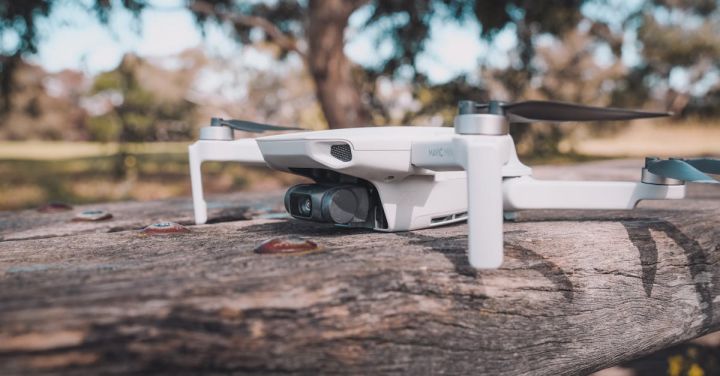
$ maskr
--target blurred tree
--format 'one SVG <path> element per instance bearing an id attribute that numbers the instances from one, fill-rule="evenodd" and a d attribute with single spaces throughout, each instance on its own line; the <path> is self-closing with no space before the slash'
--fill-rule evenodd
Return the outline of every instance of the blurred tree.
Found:
<path id="1" fill-rule="evenodd" d="M 301 60 L 312 78 L 316 94 L 326 121 L 331 128 L 338 128 L 388 122 L 390 112 L 378 93 L 383 79 L 407 81 L 418 104 L 403 119 L 409 121 L 418 116 L 436 115 L 449 116 L 460 98 L 483 99 L 493 96 L 508 100 L 527 98 L 544 99 L 588 100 L 597 104 L 642 105 L 649 99 L 664 96 L 671 107 L 678 109 L 694 103 L 689 87 L 707 84 L 708 76 L 717 75 L 720 58 L 717 0 L 652 0 L 635 5 L 635 11 L 626 14 L 616 9 L 620 3 L 606 0 L 562 0 L 543 2 L 527 0 L 475 1 L 425 0 L 413 1 L 391 0 L 286 0 L 264 1 L 212 0 L 186 0 L 201 26 L 209 22 L 230 23 L 238 43 L 246 45 L 274 46 L 278 61 L 294 55 Z M 501 32 L 514 34 L 515 48 L 508 52 L 509 66 L 489 69 L 485 60 L 479 62 L 483 82 L 468 82 L 463 76 L 439 85 L 429 81 L 417 67 L 430 36 L 433 22 L 439 19 L 454 22 L 479 24 L 480 37 L 491 43 Z M 0 0 L 0 20 L 2 29 L 12 29 L 21 37 L 14 50 L 2 51 L 3 92 L 10 88 L 10 72 L 20 54 L 34 52 L 37 38 L 35 20 L 48 15 L 58 0 L 28 0 L 21 2 Z M 369 12 L 364 27 L 378 29 L 378 44 L 389 40 L 393 48 L 389 56 L 378 56 L 378 63 L 368 67 L 358 67 L 344 54 L 345 34 L 350 16 L 361 8 Z M 113 4 L 119 4 L 137 14 L 147 7 L 147 0 L 95 0 L 92 7 L 101 20 L 106 20 Z M 635 32 L 642 60 L 629 71 L 619 70 L 618 65 L 626 45 L 628 32 Z M 589 4 L 606 8 L 614 22 L 587 16 L 582 8 Z M 597 64 L 598 51 L 604 48 L 615 59 L 608 67 Z M 671 87 L 670 82 L 680 75 L 690 82 L 684 88 Z M 598 92 L 588 98 L 589 87 L 600 83 Z M 542 47 L 548 40 L 555 42 L 548 47 Z M 701 94 L 719 91 L 705 89 Z M 549 49 L 562 51 L 558 56 Z"/>
<path id="2" fill-rule="evenodd" d="M 464 1 L 426 0 L 414 2 L 391 0 L 327 0 L 252 2 L 229 0 L 190 0 L 189 5 L 201 23 L 211 19 L 222 22 L 232 22 L 238 39 L 242 43 L 253 43 L 263 40 L 271 42 L 278 47 L 278 58 L 282 59 L 292 53 L 301 57 L 314 81 L 317 96 L 329 126 L 335 128 L 366 125 L 371 122 L 370 108 L 373 92 L 363 92 L 358 81 L 357 69 L 344 53 L 345 31 L 351 14 L 362 6 L 370 4 L 374 9 L 366 24 L 386 28 L 385 33 L 395 44 L 395 51 L 389 59 L 368 70 L 370 77 L 411 72 L 409 79 L 417 78 L 417 57 L 424 49 L 430 30 L 430 21 L 436 16 L 473 20 L 482 24 L 482 36 L 489 40 L 509 24 L 515 25 L 518 41 L 519 60 L 506 73 L 506 82 L 513 92 L 520 92 L 525 86 L 529 76 L 530 62 L 534 54 L 533 37 L 541 33 L 559 34 L 575 25 L 581 17 L 580 8 L 583 0 L 560 0 L 543 3 L 523 0 L 489 1 Z M 14 29 L 21 39 L 13 51 L 3 51 L 2 69 L 3 93 L 8 93 L 11 88 L 11 69 L 22 53 L 35 53 L 37 41 L 36 22 L 38 17 L 46 17 L 58 1 L 46 0 L 28 0 L 21 2 L 3 0 L 0 4 L 0 19 L 3 29 Z M 93 7 L 101 21 L 107 21 L 113 2 L 108 0 L 95 0 Z M 147 6 L 147 0 L 124 0 L 119 3 L 137 14 Z M 10 96 L 4 95 L 7 102 Z"/>
<path id="3" fill-rule="evenodd" d="M 239 42 L 245 44 L 269 42 L 277 46 L 279 60 L 295 53 L 301 58 L 315 81 L 316 92 L 328 124 L 332 128 L 366 125 L 372 123 L 371 112 L 384 119 L 387 112 L 377 98 L 377 86 L 372 84 L 381 76 L 394 78 L 398 76 L 418 82 L 414 86 L 417 95 L 431 85 L 417 69 L 418 55 L 422 53 L 430 34 L 431 22 L 436 16 L 467 22 L 481 22 L 481 36 L 489 41 L 510 24 L 515 25 L 518 41 L 519 58 L 506 73 L 506 85 L 511 87 L 513 94 L 522 92 L 528 82 L 534 50 L 533 38 L 542 33 L 556 35 L 573 28 L 582 17 L 580 10 L 583 0 L 543 2 L 519 0 L 491 1 L 463 1 L 431 0 L 413 1 L 327 0 L 256 2 L 243 2 L 231 0 L 190 0 L 190 7 L 202 24 L 210 19 L 222 22 L 232 22 Z M 344 33 L 352 13 L 364 5 L 372 6 L 372 13 L 364 27 L 381 27 L 383 38 L 389 38 L 395 47 L 391 56 L 373 67 L 365 68 L 363 72 L 348 59 L 344 52 Z M 472 94 L 473 90 L 467 84 L 457 81 L 437 87 L 438 96 L 455 104 L 460 98 L 449 93 L 466 93 L 468 98 L 484 98 L 483 94 Z M 430 104 L 429 108 L 440 109 L 441 103 Z M 363 79 L 370 84 L 363 85 Z"/>
<path id="4" fill-rule="evenodd" d="M 533 73 L 528 86 L 518 97 L 554 100 L 581 103 L 602 106 L 607 105 L 616 80 L 621 79 L 627 70 L 619 58 L 609 63 L 601 64 L 595 54 L 600 45 L 606 41 L 595 37 L 589 21 L 585 20 L 585 27 L 574 28 L 557 37 L 537 45 Z M 535 124 L 518 124 L 512 129 L 518 142 L 518 152 L 530 153 L 541 158 L 558 154 L 561 140 L 571 132 L 569 127 L 561 125 Z M 486 81 L 493 81 L 493 72 L 488 72 L 485 77 Z M 579 127 L 576 123 L 570 127 Z M 498 77 L 504 77 L 501 73 Z"/>
<path id="5" fill-rule="evenodd" d="M 80 140 L 87 139 L 85 128 L 86 111 L 81 107 L 82 95 L 87 87 L 86 79 L 81 73 L 66 70 L 54 73 L 48 73 L 40 66 L 21 60 L 15 68 L 14 77 L 15 88 L 13 92 L 13 99 L 6 110 L 0 124 L 0 139 L 17 140 L 32 138 L 38 138 L 54 140 Z"/>
<path id="6" fill-rule="evenodd" d="M 32 54 L 37 52 L 38 35 L 37 20 L 50 14 L 54 6 L 58 5 L 62 1 L 44 0 L 0 0 L 0 37 L 4 38 L 0 48 L 0 96 L 2 100 L 0 104 L 0 115 L 6 114 L 11 106 L 11 97 L 10 92 L 13 88 L 14 71 L 19 65 L 23 54 Z M 106 0 L 95 0 L 90 3 L 90 7 L 102 22 L 107 23 L 111 11 L 117 2 Z M 121 0 L 120 5 L 137 15 L 146 7 L 146 0 Z"/>
<path id="7" fill-rule="evenodd" d="M 720 74 L 720 12 L 718 0 L 653 0 L 645 3 L 625 21 L 626 29 L 635 31 L 640 45 L 641 62 L 619 81 L 613 100 L 617 104 L 643 104 L 653 95 L 678 115 L 684 113 L 686 108 L 695 113 L 707 115 L 720 115 L 720 110 L 711 106 L 719 100 L 712 94 L 720 91 L 720 84 L 717 79 Z M 673 86 L 673 77 L 677 82 Z"/>
<path id="8" fill-rule="evenodd" d="M 192 125 L 188 120 L 192 118 L 196 105 L 184 99 L 183 94 L 187 92 L 197 70 L 195 64 L 203 65 L 199 61 L 179 71 L 164 70 L 132 54 L 126 54 L 117 68 L 97 76 L 90 91 L 90 100 L 96 99 L 97 114 L 89 119 L 89 128 L 94 139 L 103 141 L 135 142 L 185 140 L 191 137 Z M 191 60 L 202 56 L 191 56 Z"/>
<path id="9" fill-rule="evenodd" d="M 101 112 L 88 119 L 88 127 L 94 139 L 102 141 L 115 141 L 120 143 L 115 162 L 114 171 L 117 178 L 126 177 L 129 169 L 133 168 L 135 159 L 130 154 L 126 147 L 128 142 L 183 140 L 190 138 L 193 126 L 186 120 L 191 118 L 196 105 L 176 95 L 185 92 L 192 81 L 186 78 L 194 76 L 188 73 L 195 70 L 191 65 L 183 71 L 177 72 L 165 71 L 145 62 L 135 55 L 126 54 L 118 67 L 111 71 L 100 74 L 95 79 L 91 92 L 99 101 Z M 153 80 L 156 87 L 153 91 Z"/>
<path id="10" fill-rule="evenodd" d="M 192 68 L 177 72 L 164 70 L 155 66 L 132 54 L 126 54 L 117 68 L 97 76 L 90 91 L 90 100 L 96 99 L 96 114 L 88 120 L 89 126 L 93 139 L 104 141 L 135 142 L 184 140 L 190 138 L 192 130 L 192 116 L 196 105 L 185 100 L 182 96 L 188 89 L 194 75 L 189 72 L 197 70 Z"/>
<path id="11" fill-rule="evenodd" d="M 426 77 L 417 72 L 415 61 L 419 51 L 423 51 L 424 46 L 402 43 L 402 33 L 389 32 L 397 45 L 401 46 L 378 72 L 379 74 L 408 73 L 408 69 L 398 70 L 397 66 L 411 67 L 410 73 L 416 83 L 414 90 L 415 95 L 422 103 L 419 111 L 406 114 L 405 123 L 432 113 L 442 114 L 446 122 L 452 121 L 458 99 L 487 100 L 491 98 L 511 101 L 525 99 L 544 99 L 576 101 L 590 86 L 596 95 L 592 102 L 602 105 L 602 91 L 593 86 L 586 76 L 599 75 L 604 80 L 611 76 L 588 69 L 599 68 L 594 59 L 594 52 L 599 43 L 606 43 L 610 38 L 600 38 L 595 31 L 608 27 L 601 22 L 587 19 L 581 11 L 582 5 L 591 1 L 558 1 L 548 2 L 514 1 L 490 2 L 477 1 L 473 2 L 450 2 L 436 6 L 433 17 L 442 17 L 464 23 L 479 22 L 481 37 L 490 45 L 501 31 L 509 31 L 514 34 L 516 46 L 510 53 L 510 64 L 503 68 L 485 66 L 487 60 L 479 62 L 480 83 L 473 83 L 462 76 L 441 85 L 430 85 Z M 511 127 L 512 136 L 521 143 L 521 150 L 538 154 L 554 154 L 563 135 L 560 127 L 543 125 L 538 126 L 522 125 Z M 424 35 L 429 32 L 431 18 L 414 26 Z M 386 12 L 390 17 L 393 12 Z"/>
<path id="12" fill-rule="evenodd" d="M 231 22 L 239 42 L 245 44 L 264 42 L 270 42 L 278 48 L 277 57 L 283 59 L 293 52 L 303 60 L 315 83 L 315 91 L 328 124 L 332 128 L 369 125 L 371 121 L 370 113 L 353 73 L 354 64 L 348 59 L 344 52 L 344 32 L 351 14 L 367 1 L 360 0 L 330 0 L 322 1 L 312 0 L 305 2 L 281 0 L 274 2 L 238 2 L 230 0 L 196 1 L 190 0 L 190 6 L 201 23 L 211 19 L 222 22 Z"/>

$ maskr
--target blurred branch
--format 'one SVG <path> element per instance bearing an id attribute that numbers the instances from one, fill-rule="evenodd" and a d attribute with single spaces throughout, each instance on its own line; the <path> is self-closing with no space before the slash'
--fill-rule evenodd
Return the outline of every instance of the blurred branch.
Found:
<path id="1" fill-rule="evenodd" d="M 194 12 L 208 16 L 214 16 L 222 20 L 231 22 L 235 24 L 250 27 L 256 27 L 262 29 L 271 39 L 275 44 L 284 49 L 298 53 L 304 60 L 306 56 L 306 52 L 300 48 L 296 40 L 287 35 L 265 18 L 235 13 L 217 9 L 213 4 L 203 1 L 195 1 L 188 7 Z"/>

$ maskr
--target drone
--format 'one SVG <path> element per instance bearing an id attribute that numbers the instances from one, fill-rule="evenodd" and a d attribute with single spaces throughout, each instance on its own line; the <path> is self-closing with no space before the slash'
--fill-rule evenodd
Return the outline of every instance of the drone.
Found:
<path id="1" fill-rule="evenodd" d="M 720 160 L 706 158 L 690 159 L 646 158 L 638 182 L 537 180 L 532 177 L 532 169 L 519 161 L 509 129 L 513 123 L 581 121 L 607 121 L 662 117 L 671 113 L 597 107 L 554 101 L 526 101 L 513 103 L 498 101 L 482 103 L 464 100 L 459 103 L 453 127 L 386 126 L 312 131 L 240 120 L 212 119 L 210 125 L 200 130 L 200 139 L 188 147 L 195 222 L 203 225 L 207 220 L 207 205 L 203 195 L 201 164 L 206 161 L 232 161 L 251 166 L 263 166 L 312 179 L 313 184 L 300 184 L 289 188 L 284 197 L 284 206 L 291 217 L 349 228 L 365 228 L 383 232 L 400 232 L 440 226 L 468 220 L 468 256 L 470 265 L 478 269 L 492 269 L 500 267 L 503 261 L 503 219 L 518 210 L 533 209 L 632 209 L 642 200 L 683 199 L 686 194 L 686 182 L 719 183 L 713 175 L 720 174 Z M 251 132 L 282 131 L 286 133 L 254 138 L 234 139 L 233 130 Z"/>

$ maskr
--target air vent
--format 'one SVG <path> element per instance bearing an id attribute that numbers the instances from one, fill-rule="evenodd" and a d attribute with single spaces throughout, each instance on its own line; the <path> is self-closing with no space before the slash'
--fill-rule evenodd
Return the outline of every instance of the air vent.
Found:
<path id="1" fill-rule="evenodd" d="M 458 213 L 457 213 L 445 216 L 437 217 L 431 219 L 431 224 L 435 224 L 440 223 L 447 222 L 455 220 L 466 219 L 467 217 L 467 212 L 460 212 Z"/>
<path id="2" fill-rule="evenodd" d="M 351 150 L 350 145 L 346 144 L 339 144 L 337 145 L 332 145 L 330 149 L 330 154 L 337 159 L 346 162 L 352 160 L 352 154 Z"/>

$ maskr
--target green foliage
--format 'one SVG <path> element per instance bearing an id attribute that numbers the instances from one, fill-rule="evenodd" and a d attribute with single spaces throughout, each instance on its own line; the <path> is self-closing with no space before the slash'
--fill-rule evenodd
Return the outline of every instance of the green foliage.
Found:
<path id="1" fill-rule="evenodd" d="M 154 118 L 146 112 L 133 111 L 131 112 L 127 112 L 123 117 L 123 123 L 126 140 L 133 141 L 152 140 L 154 131 L 153 127 Z"/>
<path id="2" fill-rule="evenodd" d="M 91 117 L 87 123 L 88 130 L 92 139 L 97 141 L 106 142 L 110 142 L 118 139 L 120 135 L 122 126 L 120 120 L 113 114 L 107 114 L 105 115 Z"/>
<path id="3" fill-rule="evenodd" d="M 650 15 L 646 15 L 643 20 L 643 24 L 639 27 L 638 36 L 643 43 L 643 55 L 647 63 L 663 73 L 676 66 L 689 67 L 694 65 L 702 59 L 708 59 L 716 61 L 720 58 L 720 42 L 718 38 L 719 26 L 710 20 L 703 22 L 701 26 L 692 28 L 684 25 L 674 24 L 664 25 Z"/>
<path id="4" fill-rule="evenodd" d="M 123 93 L 124 100 L 123 107 L 132 110 L 136 110 L 140 112 L 155 112 L 162 104 L 157 102 L 152 93 L 144 89 L 135 82 L 133 85 L 126 87 Z"/>
<path id="5" fill-rule="evenodd" d="M 417 118 L 439 114 L 443 117 L 445 123 L 451 123 L 457 111 L 456 107 L 459 98 L 481 102 L 491 100 L 487 90 L 483 89 L 468 83 L 466 76 L 460 76 L 455 79 L 443 84 L 433 85 L 429 85 L 421 81 L 415 84 L 414 89 L 416 97 L 421 104 L 420 109 L 415 112 L 407 113 L 402 122 L 404 124 L 410 124 Z"/>
<path id="6" fill-rule="evenodd" d="M 706 88 L 707 92 L 692 92 L 694 87 L 705 80 L 707 76 L 720 71 L 720 13 L 717 0 L 655 0 L 646 4 L 626 21 L 626 30 L 636 30 L 638 40 L 642 46 L 641 50 L 642 60 L 639 66 L 635 67 L 620 81 L 616 91 L 613 95 L 613 102 L 617 104 L 633 103 L 643 103 L 654 92 L 655 98 L 665 102 L 671 111 L 687 116 L 706 115 L 718 111 L 708 111 L 714 102 L 711 93 L 720 87 L 716 82 L 713 87 Z M 672 73 L 683 73 L 688 84 L 678 90 L 671 88 L 671 77 Z"/>
<path id="7" fill-rule="evenodd" d="M 252 16 L 268 20 L 282 32 L 300 40 L 304 35 L 304 23 L 307 13 L 307 1 L 279 0 L 267 2 L 261 1 L 206 0 L 189 0 L 189 4 L 196 3 L 209 4 L 220 14 L 227 12 Z M 271 41 L 271 37 L 256 26 L 239 23 L 233 24 L 234 35 L 240 44 L 248 44 Z M 206 22 L 212 20 L 217 22 L 222 21 L 222 17 L 210 17 L 206 14 L 201 12 L 195 12 L 194 16 L 202 28 Z M 284 51 L 281 57 L 286 57 L 288 51 Z"/>
<path id="8" fill-rule="evenodd" d="M 173 134 L 162 127 L 171 124 L 187 124 L 187 120 L 191 118 L 196 105 L 186 101 L 159 98 L 139 76 L 143 74 L 147 76 L 156 73 L 147 71 L 152 68 L 135 56 L 127 55 L 116 69 L 101 74 L 97 76 L 92 86 L 91 93 L 97 95 L 120 96 L 120 103 L 114 104 L 110 111 L 98 116 L 92 117 L 88 123 L 88 128 L 94 140 L 128 142 L 165 140 L 177 138 L 186 139 L 190 137 L 191 127 L 187 125 L 181 129 L 172 129 Z"/>
<path id="9" fill-rule="evenodd" d="M 10 41 L 14 35 L 17 39 L 17 44 L 5 43 L 0 44 L 0 94 L 3 100 L 3 105 L 0 109 L 0 115 L 10 109 L 10 95 L 13 85 L 13 73 L 22 55 L 37 52 L 38 34 L 37 21 L 50 15 L 54 6 L 63 2 L 55 0 L 0 0 L 0 35 L 10 34 Z M 103 23 L 107 23 L 109 14 L 116 2 L 108 0 L 93 0 L 92 8 Z M 129 10 L 136 16 L 147 6 L 146 0 L 121 0 L 120 5 Z M 79 0 L 65 0 L 64 4 L 73 4 L 85 7 L 88 2 Z"/>
<path id="10" fill-rule="evenodd" d="M 92 86 L 91 93 L 99 93 L 105 91 L 109 91 L 113 90 L 118 91 L 123 91 L 123 80 L 120 72 L 116 70 L 113 71 L 105 72 L 100 74 L 95 77 L 94 81 Z"/>
<path id="11" fill-rule="evenodd" d="M 574 0 L 545 2 L 516 0 L 496 1 L 452 1 L 427 0 L 418 2 L 398 1 L 373 1 L 373 12 L 367 21 L 365 27 L 379 26 L 383 28 L 382 40 L 390 39 L 395 47 L 391 56 L 379 65 L 378 73 L 395 75 L 402 67 L 412 68 L 413 76 L 417 76 L 416 57 L 424 51 L 426 42 L 429 36 L 432 21 L 438 17 L 452 21 L 458 21 L 463 23 L 478 22 L 481 27 L 481 37 L 490 41 L 502 30 L 511 25 L 515 25 L 519 43 L 518 48 L 521 58 L 513 67 L 516 71 L 526 69 L 534 54 L 532 37 L 543 34 L 558 35 L 576 26 L 581 18 L 580 8 L 584 1 Z"/>

